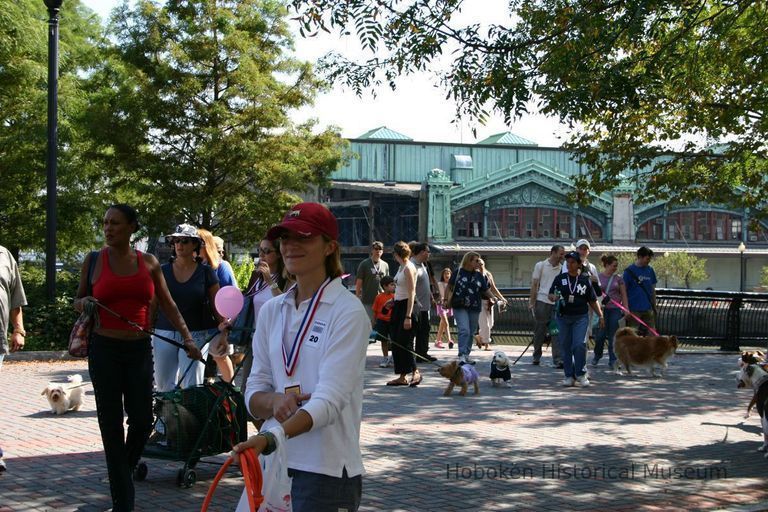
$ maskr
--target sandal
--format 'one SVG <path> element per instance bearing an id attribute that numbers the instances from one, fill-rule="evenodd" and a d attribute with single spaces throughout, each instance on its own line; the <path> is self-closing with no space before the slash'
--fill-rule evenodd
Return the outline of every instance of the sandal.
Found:
<path id="1" fill-rule="evenodd" d="M 407 386 L 410 384 L 405 380 L 403 380 L 399 378 L 386 382 L 387 387 L 388 386 Z"/>
<path id="2" fill-rule="evenodd" d="M 416 378 L 412 379 L 410 383 L 409 382 L 409 387 L 415 387 L 419 385 L 422 381 L 423 378 L 421 374 L 419 373 Z"/>

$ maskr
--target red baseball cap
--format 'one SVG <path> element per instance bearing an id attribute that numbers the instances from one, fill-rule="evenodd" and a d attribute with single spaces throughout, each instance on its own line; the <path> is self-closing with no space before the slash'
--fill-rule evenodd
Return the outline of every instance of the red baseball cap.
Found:
<path id="1" fill-rule="evenodd" d="M 286 214 L 281 223 L 269 229 L 267 233 L 267 239 L 273 240 L 282 235 L 284 231 L 289 231 L 297 233 L 303 236 L 310 237 L 321 234 L 327 236 L 333 240 L 338 240 L 338 225 L 337 220 L 328 208 L 323 205 L 318 203 L 307 202 L 294 205 Z"/>

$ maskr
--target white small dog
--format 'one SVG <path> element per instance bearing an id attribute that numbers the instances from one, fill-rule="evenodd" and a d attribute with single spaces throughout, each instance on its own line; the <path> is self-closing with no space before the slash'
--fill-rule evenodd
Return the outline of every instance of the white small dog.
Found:
<path id="1" fill-rule="evenodd" d="M 506 355 L 503 351 L 496 351 L 490 365 L 490 374 L 489 376 L 492 382 L 493 387 L 504 385 L 505 387 L 510 388 L 511 386 L 511 373 L 508 359 Z"/>
<path id="2" fill-rule="evenodd" d="M 68 378 L 68 384 L 48 383 L 47 387 L 42 391 L 41 395 L 45 395 L 51 408 L 51 413 L 59 415 L 64 414 L 70 410 L 78 411 L 83 402 L 83 396 L 82 375 L 70 375 Z"/>

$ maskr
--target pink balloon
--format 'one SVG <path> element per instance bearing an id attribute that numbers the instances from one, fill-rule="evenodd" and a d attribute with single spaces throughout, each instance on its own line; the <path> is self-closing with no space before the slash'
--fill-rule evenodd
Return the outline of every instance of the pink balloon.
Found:
<path id="1" fill-rule="evenodd" d="M 243 307 L 244 299 L 242 292 L 235 286 L 230 285 L 220 288 L 215 297 L 215 306 L 220 315 L 226 318 L 235 318 L 239 314 Z"/>

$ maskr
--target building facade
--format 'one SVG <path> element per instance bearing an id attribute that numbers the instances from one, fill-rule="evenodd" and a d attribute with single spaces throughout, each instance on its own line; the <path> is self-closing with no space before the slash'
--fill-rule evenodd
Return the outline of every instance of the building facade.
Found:
<path id="1" fill-rule="evenodd" d="M 633 252 L 641 245 L 649 246 L 658 254 L 683 250 L 706 259 L 710 280 L 695 286 L 726 290 L 751 289 L 759 284 L 761 268 L 768 264 L 768 238 L 764 223 L 753 229 L 748 211 L 735 211 L 718 205 L 700 204 L 672 207 L 665 203 L 635 205 L 631 186 L 622 186 L 608 193 L 592 195 L 588 207 L 569 202 L 573 176 L 585 171 L 569 152 L 559 148 L 547 148 L 510 133 L 497 134 L 476 144 L 420 142 L 382 126 L 349 141 L 356 158 L 332 175 L 332 187 L 319 191 L 319 199 L 329 205 L 339 219 L 345 263 L 348 271 L 354 271 L 357 262 L 366 257 L 371 241 L 380 240 L 388 246 L 399 240 L 425 240 L 431 244 L 436 268 L 455 266 L 465 252 L 472 249 L 484 255 L 500 286 L 529 286 L 532 266 L 545 257 L 554 243 L 568 247 L 578 239 L 590 240 L 595 263 L 602 253 Z"/>

